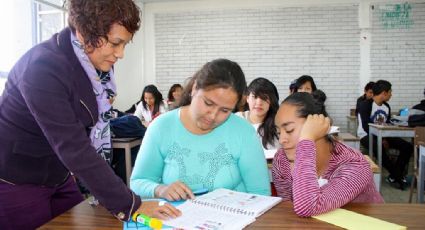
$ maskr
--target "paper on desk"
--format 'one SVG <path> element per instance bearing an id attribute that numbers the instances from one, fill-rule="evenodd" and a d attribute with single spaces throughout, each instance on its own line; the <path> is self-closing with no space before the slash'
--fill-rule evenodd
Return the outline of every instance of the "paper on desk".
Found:
<path id="1" fill-rule="evenodd" d="M 335 225 L 346 229 L 353 230 L 359 229 L 364 230 L 377 230 L 381 229 L 390 230 L 403 230 L 407 229 L 406 227 L 385 221 L 372 217 L 361 214 L 347 210 L 343 209 L 336 209 L 336 210 L 317 216 L 313 216 L 313 218 Z"/>

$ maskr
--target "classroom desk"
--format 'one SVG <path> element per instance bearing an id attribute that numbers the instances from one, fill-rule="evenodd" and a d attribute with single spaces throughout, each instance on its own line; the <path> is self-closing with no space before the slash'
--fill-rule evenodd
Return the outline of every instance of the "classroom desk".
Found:
<path id="1" fill-rule="evenodd" d="M 101 206 L 91 207 L 86 200 L 69 211 L 57 217 L 40 228 L 44 230 L 51 229 L 59 230 L 72 229 L 123 229 L 123 223 L 118 220 L 109 213 Z M 425 205 L 421 204 L 349 204 L 343 208 L 401 225 L 406 226 L 410 229 L 423 229 L 425 225 L 425 210 Z M 282 202 L 261 216 L 253 223 L 245 229 L 336 229 L 340 228 L 324 222 L 310 218 L 301 218 L 296 216 L 292 209 L 292 204 L 289 202 Z"/>
<path id="2" fill-rule="evenodd" d="M 357 129 L 358 125 L 357 118 L 356 116 L 349 115 L 351 116 L 346 116 L 346 118 L 347 132 L 348 132 L 354 135 L 357 135 Z"/>
<path id="3" fill-rule="evenodd" d="M 360 150 L 360 138 L 356 136 L 351 134 L 352 133 L 346 133 L 340 132 L 342 133 L 338 133 L 336 136 L 339 140 L 343 142 L 347 145 L 355 149 Z"/>
<path id="4" fill-rule="evenodd" d="M 129 186 L 130 185 L 129 181 L 131 174 L 132 169 L 131 160 L 131 148 L 132 148 L 141 144 L 142 142 L 142 138 L 134 137 L 132 138 L 112 138 L 112 148 L 123 149 L 125 150 L 125 158 L 126 178 L 127 186 Z"/>
<path id="5" fill-rule="evenodd" d="M 373 157 L 373 135 L 377 136 L 377 149 L 378 165 L 381 170 L 382 168 L 382 138 L 387 137 L 403 137 L 414 138 L 415 136 L 415 132 L 414 128 L 409 127 L 405 127 L 390 125 L 381 125 L 370 123 L 369 124 L 369 155 L 372 159 Z"/>
<path id="6" fill-rule="evenodd" d="M 419 165 L 418 169 L 417 188 L 417 197 L 418 203 L 424 203 L 424 190 L 425 170 L 425 144 L 421 144 L 419 148 Z"/>

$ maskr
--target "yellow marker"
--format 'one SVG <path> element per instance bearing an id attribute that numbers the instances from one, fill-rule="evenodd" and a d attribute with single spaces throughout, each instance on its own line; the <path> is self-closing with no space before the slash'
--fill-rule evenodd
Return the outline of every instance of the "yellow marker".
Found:
<path id="1" fill-rule="evenodd" d="M 132 216 L 132 220 L 135 222 L 141 223 L 147 226 L 148 226 L 153 229 L 161 229 L 162 227 L 162 221 L 158 219 L 149 217 L 143 214 L 138 213 L 134 213 Z"/>

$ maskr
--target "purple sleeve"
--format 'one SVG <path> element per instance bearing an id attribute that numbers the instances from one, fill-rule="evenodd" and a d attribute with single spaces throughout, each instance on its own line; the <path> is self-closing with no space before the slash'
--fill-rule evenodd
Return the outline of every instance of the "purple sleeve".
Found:
<path id="1" fill-rule="evenodd" d="M 58 157 L 67 169 L 73 173 L 77 178 L 81 179 L 91 192 L 109 211 L 122 220 L 129 218 L 132 212 L 140 206 L 141 202 L 140 198 L 132 193 L 118 177 L 114 173 L 109 165 L 99 156 L 91 145 L 91 141 L 87 135 L 84 125 L 79 121 L 72 105 L 72 97 L 79 96 L 72 92 L 73 87 L 67 81 L 61 79 L 71 78 L 73 74 L 81 74 L 79 73 L 68 73 L 57 71 L 55 73 L 54 68 L 39 68 L 35 67 L 26 71 L 38 77 L 26 77 L 20 86 L 25 102 L 49 143 Z M 46 63 L 39 63 L 40 66 L 46 65 Z"/>

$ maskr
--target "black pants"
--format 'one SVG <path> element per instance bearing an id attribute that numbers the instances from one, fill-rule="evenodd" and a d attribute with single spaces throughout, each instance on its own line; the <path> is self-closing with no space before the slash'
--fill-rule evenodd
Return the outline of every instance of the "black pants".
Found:
<path id="1" fill-rule="evenodd" d="M 405 171 L 409 162 L 411 156 L 413 152 L 413 145 L 410 143 L 400 138 L 394 137 L 390 137 L 388 138 L 383 138 L 383 142 L 385 140 L 389 143 L 389 148 L 393 149 L 397 149 L 399 151 L 399 155 L 396 160 L 395 164 L 390 160 L 387 153 L 388 149 L 384 149 L 382 146 L 382 164 L 385 169 L 389 171 L 390 175 L 394 179 L 399 182 L 405 174 Z M 364 136 L 360 141 L 364 147 L 369 148 L 369 136 Z M 377 152 L 377 139 L 375 135 L 373 138 L 373 151 L 376 158 Z"/>

